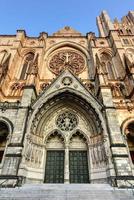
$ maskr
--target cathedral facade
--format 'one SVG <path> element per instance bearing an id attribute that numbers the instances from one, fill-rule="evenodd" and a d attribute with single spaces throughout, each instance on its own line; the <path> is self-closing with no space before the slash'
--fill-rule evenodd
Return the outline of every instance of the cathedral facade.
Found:
<path id="1" fill-rule="evenodd" d="M 12 186 L 17 185 L 40 183 L 108 183 L 114 186 L 124 187 L 134 183 L 134 12 L 129 12 L 127 16 L 123 17 L 121 21 L 116 20 L 112 21 L 104 10 L 97 19 L 97 23 L 99 32 L 99 38 L 91 32 L 84 36 L 70 27 L 67 26 L 50 36 L 43 31 L 38 37 L 30 37 L 22 30 L 18 30 L 16 35 L 0 35 L 0 182 Z"/>

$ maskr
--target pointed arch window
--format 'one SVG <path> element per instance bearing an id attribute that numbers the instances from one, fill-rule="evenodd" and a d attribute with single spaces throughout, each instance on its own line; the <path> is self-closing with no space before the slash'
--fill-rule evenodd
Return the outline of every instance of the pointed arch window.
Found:
<path id="1" fill-rule="evenodd" d="M 24 58 L 23 65 L 22 64 L 22 69 L 20 77 L 21 80 L 25 80 L 27 77 L 27 73 L 30 67 L 33 63 L 34 57 L 34 53 L 30 53 L 32 52 L 28 53 Z"/>
<path id="2" fill-rule="evenodd" d="M 126 29 L 126 31 L 128 35 L 132 35 L 132 31 L 130 29 Z"/>
<path id="3" fill-rule="evenodd" d="M 3 157 L 6 145 L 7 141 L 7 137 L 9 133 L 8 126 L 7 127 L 6 123 L 2 122 L 1 120 L 0 123 L 0 164 L 2 161 Z"/>
<path id="4" fill-rule="evenodd" d="M 121 35 L 123 34 L 123 30 L 121 28 L 119 31 L 120 36 Z"/>
<path id="5" fill-rule="evenodd" d="M 4 50 L 0 52 L 0 64 L 2 65 L 5 61 L 7 59 L 8 53 L 6 50 Z"/>

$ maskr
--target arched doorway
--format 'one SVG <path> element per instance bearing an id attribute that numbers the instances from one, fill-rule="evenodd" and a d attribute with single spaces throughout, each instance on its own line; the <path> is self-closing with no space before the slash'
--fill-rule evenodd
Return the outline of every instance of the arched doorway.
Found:
<path id="1" fill-rule="evenodd" d="M 94 108 L 88 103 L 78 96 L 72 94 L 68 92 L 65 92 L 50 99 L 40 107 L 38 111 L 32 121 L 29 132 L 30 133 L 27 137 L 25 142 L 25 146 L 23 155 L 23 166 L 28 166 L 33 167 L 33 171 L 38 167 L 38 171 L 40 171 L 40 181 L 47 183 L 83 183 L 96 182 L 101 179 L 106 182 L 107 181 L 106 166 L 106 156 L 105 151 L 103 130 L 101 122 L 99 117 Z M 40 161 L 37 166 L 36 160 L 36 151 L 43 152 L 39 154 L 40 158 Z M 30 172 L 31 168 L 29 168 L 28 174 L 30 178 L 37 177 L 36 172 L 31 176 Z M 33 151 L 28 151 L 30 147 Z M 33 158 L 34 153 L 35 155 Z"/>
<path id="2" fill-rule="evenodd" d="M 58 131 L 55 131 L 51 134 L 50 134 L 46 141 L 46 158 L 45 175 L 44 182 L 47 183 L 64 183 L 64 140 L 61 134 L 58 133 Z"/>
<path id="3" fill-rule="evenodd" d="M 125 130 L 126 137 L 129 150 L 131 159 L 133 164 L 134 164 L 134 121 L 132 121 L 129 123 L 128 124 Z"/>
<path id="4" fill-rule="evenodd" d="M 89 158 L 88 151 L 87 140 L 83 134 L 78 130 L 77 130 L 65 142 L 63 136 L 61 135 L 65 133 L 60 133 L 57 131 L 55 131 L 48 136 L 46 140 L 46 156 L 45 171 L 45 175 L 44 182 L 47 183 L 62 183 L 66 182 L 71 183 L 89 183 Z"/>
<path id="5" fill-rule="evenodd" d="M 69 150 L 69 175 L 70 183 L 89 183 L 89 160 L 91 159 L 89 159 L 87 141 L 83 134 L 80 133 L 80 131 L 76 131 L 72 136 L 70 139 Z"/>
<path id="6" fill-rule="evenodd" d="M 9 130 L 7 125 L 4 121 L 0 121 L 0 164 L 2 161 L 3 157 L 6 145 L 7 139 L 8 133 L 9 135 Z"/>

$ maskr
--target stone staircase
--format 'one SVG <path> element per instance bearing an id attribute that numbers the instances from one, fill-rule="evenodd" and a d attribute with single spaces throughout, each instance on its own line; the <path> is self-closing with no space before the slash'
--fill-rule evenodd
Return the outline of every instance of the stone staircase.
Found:
<path id="1" fill-rule="evenodd" d="M 34 185 L 26 184 L 21 187 L 11 188 L 1 188 L 0 191 L 0 200 L 134 200 L 134 195 L 131 189 L 122 189 L 112 188 L 110 185 L 106 184 L 42 184 Z"/>

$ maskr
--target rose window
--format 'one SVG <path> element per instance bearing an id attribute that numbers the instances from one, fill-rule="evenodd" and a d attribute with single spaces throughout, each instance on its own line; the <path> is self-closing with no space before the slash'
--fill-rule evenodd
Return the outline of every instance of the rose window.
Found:
<path id="1" fill-rule="evenodd" d="M 71 131 L 76 127 L 78 123 L 78 119 L 76 115 L 75 114 L 68 111 L 65 112 L 59 115 L 56 121 L 56 124 L 58 127 L 59 128 L 63 131 Z"/>
<path id="2" fill-rule="evenodd" d="M 77 75 L 78 74 L 79 74 L 84 70 L 85 66 L 85 61 L 82 55 L 74 51 L 68 50 L 63 50 L 65 51 L 60 51 L 54 54 L 50 60 L 49 63 L 49 69 L 54 73 L 57 75 L 62 71 L 65 69 L 68 69 Z"/>

